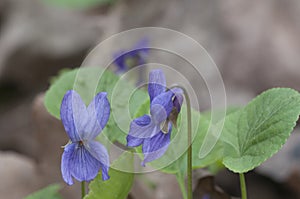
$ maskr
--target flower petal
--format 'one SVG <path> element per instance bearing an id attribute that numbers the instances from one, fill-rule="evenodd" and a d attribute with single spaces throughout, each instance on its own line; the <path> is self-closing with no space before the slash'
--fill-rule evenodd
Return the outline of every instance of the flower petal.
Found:
<path id="1" fill-rule="evenodd" d="M 127 69 L 127 67 L 125 61 L 126 52 L 123 50 L 116 52 L 113 56 L 114 60 L 113 61 L 117 67 L 118 69 L 117 68 L 117 73 L 121 73 L 126 71 Z"/>
<path id="2" fill-rule="evenodd" d="M 102 180 L 105 181 L 110 179 L 110 177 L 108 173 L 109 169 L 109 167 L 105 165 L 102 165 Z"/>
<path id="3" fill-rule="evenodd" d="M 148 54 L 149 50 L 149 39 L 147 38 L 143 38 L 131 49 L 118 51 L 118 52 L 113 55 L 114 61 L 114 62 L 118 68 L 117 73 L 122 73 L 126 72 L 129 68 L 138 65 L 142 65 L 146 63 L 146 58 Z M 127 61 L 131 59 L 133 59 L 135 60 L 135 64 L 133 65 L 128 65 Z"/>
<path id="4" fill-rule="evenodd" d="M 166 120 L 173 108 L 173 105 L 172 98 L 174 95 L 175 94 L 171 91 L 167 91 L 155 97 L 152 102 L 150 106 L 150 111 L 152 120 L 156 123 L 160 123 Z"/>
<path id="5" fill-rule="evenodd" d="M 144 160 L 142 163 L 142 164 L 144 167 L 146 163 L 157 159 L 161 157 L 166 151 L 169 145 L 170 141 L 170 137 L 172 129 L 171 123 L 169 123 L 169 132 L 166 134 L 162 132 L 159 132 L 158 134 L 151 138 L 147 139 L 144 141 L 142 150 L 144 154 Z"/>
<path id="6" fill-rule="evenodd" d="M 99 122 L 102 128 L 103 129 L 107 123 L 109 119 L 110 113 L 110 106 L 109 102 L 107 98 L 107 93 L 105 92 L 101 92 L 95 97 L 96 111 L 97 115 L 97 119 Z"/>
<path id="7" fill-rule="evenodd" d="M 64 149 L 63 156 L 62 154 L 61 166 L 61 170 L 62 176 L 64 180 L 68 185 L 72 185 L 73 184 L 73 180 L 71 175 L 70 166 L 71 159 L 75 148 L 76 144 L 72 143 L 73 144 L 68 144 Z"/>
<path id="8" fill-rule="evenodd" d="M 109 178 L 108 172 L 110 163 L 109 162 L 109 157 L 108 153 L 106 149 L 103 145 L 98 142 L 94 141 L 90 141 L 92 142 L 87 143 L 86 148 L 94 158 L 98 160 L 101 164 L 102 172 L 102 179 L 104 180 L 108 180 Z"/>
<path id="9" fill-rule="evenodd" d="M 165 76 L 162 70 L 158 69 L 154 70 L 152 70 L 149 75 L 148 93 L 149 93 L 150 98 L 150 102 L 157 96 L 166 91 L 166 81 Z"/>
<path id="10" fill-rule="evenodd" d="M 126 56 L 131 57 L 136 57 L 136 56 L 138 57 L 145 58 L 149 51 L 149 39 L 145 37 L 146 38 L 143 38 L 136 43 L 135 46 L 132 47 L 132 49 L 128 50 L 127 54 L 126 55 Z"/>
<path id="11" fill-rule="evenodd" d="M 61 119 L 64 126 L 65 130 L 67 133 L 72 142 L 75 142 L 81 140 L 81 134 L 83 131 L 88 120 L 88 114 L 86 108 L 86 107 L 80 96 L 77 92 L 73 90 L 68 90 L 70 91 L 67 91 L 62 101 L 60 112 Z"/>
<path id="12" fill-rule="evenodd" d="M 127 146 L 130 147 L 136 147 L 142 144 L 144 140 L 144 138 L 140 138 L 129 135 L 128 134 L 126 138 L 127 142 Z"/>
<path id="13" fill-rule="evenodd" d="M 105 127 L 109 119 L 110 115 L 110 106 L 109 102 L 107 98 L 107 93 L 105 92 L 99 92 L 94 98 L 90 104 L 87 109 L 89 119 L 85 128 L 84 131 L 83 139 L 88 140 L 93 140 Z"/>
<path id="14" fill-rule="evenodd" d="M 130 133 L 129 133 L 126 139 L 127 139 L 127 146 L 131 147 L 135 147 L 141 145 L 143 142 L 144 138 L 135 137 L 130 135 Z M 146 126 L 150 124 L 151 120 L 150 116 L 146 115 L 143 116 L 138 118 L 137 117 L 134 121 L 133 119 L 133 122 L 142 127 L 142 126 Z"/>
<path id="15" fill-rule="evenodd" d="M 130 129 L 128 135 L 132 137 L 134 137 L 134 139 L 141 139 L 153 137 L 155 135 L 160 131 L 160 124 L 157 124 L 153 123 L 150 117 L 151 116 L 145 115 L 132 121 L 130 125 Z M 135 140 L 136 142 L 140 142 L 141 141 Z M 131 145 L 134 146 L 134 145 L 135 144 Z"/>
<path id="16" fill-rule="evenodd" d="M 101 167 L 101 162 L 99 161 L 93 156 L 91 154 L 85 147 L 86 146 L 77 144 L 75 148 L 72 156 L 70 162 L 70 167 L 71 175 L 77 180 L 81 182 L 82 181 L 90 181 L 94 179 L 98 173 Z"/>

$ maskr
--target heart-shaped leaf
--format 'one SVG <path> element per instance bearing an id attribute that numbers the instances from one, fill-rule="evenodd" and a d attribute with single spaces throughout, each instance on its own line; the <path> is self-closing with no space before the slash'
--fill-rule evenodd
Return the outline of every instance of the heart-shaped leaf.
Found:
<path id="1" fill-rule="evenodd" d="M 263 93 L 250 102 L 245 108 L 232 114 L 227 117 L 221 137 L 224 145 L 224 155 L 223 164 L 229 169 L 235 172 L 242 173 L 249 171 L 258 166 L 278 151 L 286 141 L 296 124 L 300 113 L 300 96 L 298 92 L 294 90 L 286 88 L 274 88 Z"/>

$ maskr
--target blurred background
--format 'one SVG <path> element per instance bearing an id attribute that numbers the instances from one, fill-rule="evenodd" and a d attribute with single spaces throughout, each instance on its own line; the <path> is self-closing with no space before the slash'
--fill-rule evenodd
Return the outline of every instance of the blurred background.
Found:
<path id="1" fill-rule="evenodd" d="M 54 182 L 62 182 L 60 174 L 60 156 L 62 152 L 61 146 L 67 142 L 67 138 L 59 121 L 49 115 L 43 105 L 43 94 L 49 86 L 50 79 L 62 69 L 79 67 L 87 54 L 100 42 L 116 33 L 129 29 L 147 26 L 155 26 L 173 29 L 188 35 L 203 45 L 216 63 L 224 80 L 229 105 L 243 105 L 266 89 L 274 87 L 290 87 L 300 91 L 300 0 L 254 0 L 250 1 L 192 0 L 85 0 L 0 0 L 0 147 L 0 198 L 21 198 L 38 189 Z M 256 170 L 246 175 L 251 199 L 300 198 L 300 138 L 297 127 L 291 138 L 279 153 Z M 151 175 L 147 175 L 141 180 L 137 179 L 131 195 L 132 198 L 155 199 L 180 199 L 181 196 L 174 177 L 156 172 Z M 238 176 L 224 170 L 216 175 L 215 179 L 209 179 L 209 184 L 212 180 L 229 195 L 239 196 Z M 78 198 L 78 184 L 70 188 L 63 184 L 62 194 L 67 198 Z M 196 171 L 195 176 L 195 185 L 203 183 L 203 171 Z M 157 185 L 154 187 L 144 182 L 146 178 Z M 215 199 L 227 197 L 216 194 Z M 217 192 L 213 186 L 211 192 Z"/>

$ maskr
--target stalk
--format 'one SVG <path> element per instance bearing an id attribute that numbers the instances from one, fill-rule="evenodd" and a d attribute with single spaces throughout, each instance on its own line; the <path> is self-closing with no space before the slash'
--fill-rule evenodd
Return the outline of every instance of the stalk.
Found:
<path id="1" fill-rule="evenodd" d="M 191 104 L 189 96 L 186 89 L 182 86 L 177 86 L 177 85 L 170 88 L 175 88 L 175 87 L 179 88 L 183 90 L 186 102 L 187 108 L 187 123 L 188 121 L 187 127 L 188 148 L 187 167 L 187 197 L 188 199 L 192 199 L 192 123 L 191 108 Z"/>
<path id="2" fill-rule="evenodd" d="M 83 199 L 84 198 L 86 193 L 85 190 L 85 181 L 82 181 L 81 184 L 81 194 L 82 192 L 81 198 Z"/>
<path id="3" fill-rule="evenodd" d="M 247 193 L 246 186 L 245 177 L 243 173 L 241 173 L 239 174 L 240 180 L 241 195 L 242 197 L 240 198 L 244 199 L 247 199 Z"/>

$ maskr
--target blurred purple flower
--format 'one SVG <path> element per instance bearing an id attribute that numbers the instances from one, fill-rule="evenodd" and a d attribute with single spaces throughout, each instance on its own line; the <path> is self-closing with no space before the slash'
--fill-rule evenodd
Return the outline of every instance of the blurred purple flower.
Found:
<path id="1" fill-rule="evenodd" d="M 182 89 L 176 88 L 170 90 L 166 90 L 166 80 L 164 75 L 161 70 L 152 70 L 149 75 L 149 80 L 148 91 L 150 98 L 150 115 L 145 115 L 141 117 L 135 119 L 131 122 L 130 129 L 129 133 L 127 137 L 127 146 L 132 147 L 143 145 L 142 150 L 144 155 L 144 159 L 141 165 L 145 166 L 145 163 L 152 161 L 161 157 L 166 151 L 169 145 L 170 141 L 170 136 L 172 129 L 172 123 L 176 125 L 177 116 L 180 111 L 183 100 Z"/>
<path id="2" fill-rule="evenodd" d="M 87 108 L 86 106 L 77 92 L 73 90 L 66 91 L 66 93 L 62 101 L 60 112 L 62 122 L 70 140 L 70 142 L 64 148 L 64 152 L 62 156 L 61 167 L 62 176 L 64 180 L 68 185 L 72 185 L 73 181 L 72 177 L 79 181 L 90 181 L 94 179 L 101 168 L 102 168 L 102 180 L 108 180 L 109 178 L 108 174 L 109 166 L 109 156 L 105 147 L 98 142 L 94 141 L 94 140 L 104 128 L 108 121 L 110 114 L 110 105 L 106 96 L 107 94 L 103 92 L 97 94 Z"/>
<path id="3" fill-rule="evenodd" d="M 149 42 L 148 38 L 143 38 L 130 50 L 121 50 L 115 53 L 113 57 L 114 57 L 114 62 L 117 67 L 117 69 L 116 73 L 123 73 L 136 66 L 145 64 L 146 63 L 146 59 L 148 55 L 149 51 Z"/>

